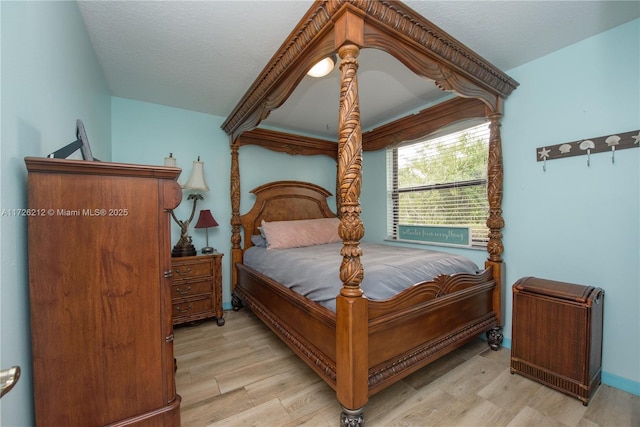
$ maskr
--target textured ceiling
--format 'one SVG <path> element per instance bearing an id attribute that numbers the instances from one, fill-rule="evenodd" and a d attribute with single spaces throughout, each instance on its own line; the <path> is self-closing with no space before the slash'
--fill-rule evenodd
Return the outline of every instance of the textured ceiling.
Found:
<path id="1" fill-rule="evenodd" d="M 113 95 L 227 117 L 272 56 L 313 2 L 309 0 L 283 1 L 210 1 L 78 1 L 79 6 L 98 59 Z M 506 71 L 640 16 L 640 1 L 444 1 L 404 1 L 413 9 L 502 70 Z M 393 58 L 383 52 L 367 49 L 360 54 L 359 84 L 364 131 L 424 105 L 444 95 L 432 83 L 411 74 Z M 339 72 L 335 69 L 329 76 L 318 79 L 306 77 L 288 101 L 262 124 L 319 135 L 336 136 L 339 84 Z"/>

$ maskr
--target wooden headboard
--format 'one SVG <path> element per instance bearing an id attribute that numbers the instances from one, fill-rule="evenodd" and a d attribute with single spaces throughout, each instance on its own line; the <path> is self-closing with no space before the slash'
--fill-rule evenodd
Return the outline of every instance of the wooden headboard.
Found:
<path id="1" fill-rule="evenodd" d="M 258 228 L 263 221 L 273 221 L 311 219 L 333 217 L 337 216 L 327 204 L 327 197 L 331 196 L 330 192 L 319 186 L 311 183 L 299 181 L 277 181 L 262 185 L 251 191 L 257 197 L 253 206 L 246 214 L 240 216 L 241 223 L 244 230 L 243 236 L 244 240 L 243 248 L 246 249 L 252 246 L 251 236 L 259 233 Z"/>

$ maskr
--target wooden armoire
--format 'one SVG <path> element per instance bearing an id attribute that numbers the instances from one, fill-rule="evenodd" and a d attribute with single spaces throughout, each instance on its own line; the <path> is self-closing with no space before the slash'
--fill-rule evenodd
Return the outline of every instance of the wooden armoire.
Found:
<path id="1" fill-rule="evenodd" d="M 44 158 L 25 158 L 28 175 L 28 226 L 29 282 L 35 414 L 37 426 L 139 426 L 180 426 L 180 397 L 176 392 L 174 370 L 171 288 L 170 210 L 179 204 L 183 194 L 176 180 L 180 172 L 179 168 Z"/>

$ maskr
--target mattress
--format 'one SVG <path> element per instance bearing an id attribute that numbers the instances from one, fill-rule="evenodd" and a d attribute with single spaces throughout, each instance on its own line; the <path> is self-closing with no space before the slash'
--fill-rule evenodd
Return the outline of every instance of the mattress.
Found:
<path id="1" fill-rule="evenodd" d="M 385 300 L 418 283 L 431 280 L 440 274 L 469 273 L 479 273 L 479 268 L 473 261 L 460 255 L 437 251 L 364 242 L 360 242 L 363 253 L 361 260 L 364 270 L 364 276 L 361 287 L 366 297 L 372 300 Z M 287 249 L 269 249 L 255 246 L 246 250 L 244 256 L 244 264 L 300 294 L 326 307 L 335 312 L 335 299 L 343 285 L 339 276 L 339 270 L 342 260 L 340 253 L 342 242 Z"/>

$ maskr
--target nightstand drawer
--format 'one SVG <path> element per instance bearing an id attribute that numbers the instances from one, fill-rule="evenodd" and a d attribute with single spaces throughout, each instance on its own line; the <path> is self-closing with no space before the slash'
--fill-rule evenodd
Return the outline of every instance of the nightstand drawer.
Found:
<path id="1" fill-rule="evenodd" d="M 207 298 L 203 299 L 189 301 L 185 301 L 173 304 L 172 309 L 174 318 L 178 318 L 183 316 L 187 316 L 191 315 L 195 313 L 205 313 L 203 312 L 211 313 L 213 309 L 213 304 L 211 298 Z"/>
<path id="2" fill-rule="evenodd" d="M 171 295 L 173 300 L 201 294 L 207 294 L 211 295 L 212 291 L 212 281 L 209 279 L 203 279 L 201 280 L 195 280 L 187 282 L 172 285 Z"/>
<path id="3" fill-rule="evenodd" d="M 213 275 L 212 268 L 212 262 L 199 262 L 197 263 L 174 263 L 173 272 L 173 280 L 178 280 L 196 277 L 209 276 Z"/>

